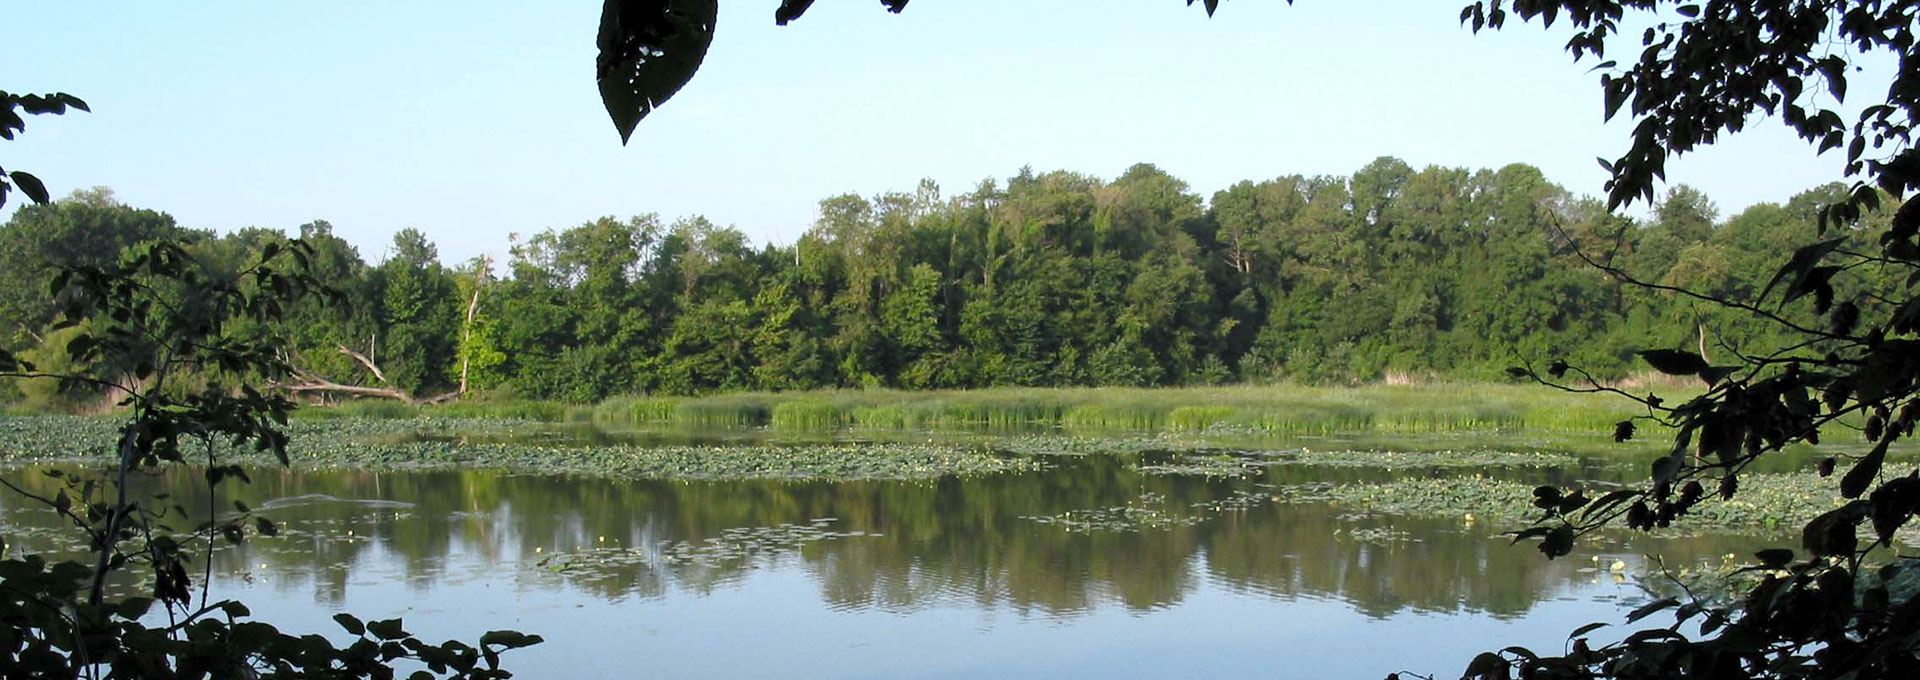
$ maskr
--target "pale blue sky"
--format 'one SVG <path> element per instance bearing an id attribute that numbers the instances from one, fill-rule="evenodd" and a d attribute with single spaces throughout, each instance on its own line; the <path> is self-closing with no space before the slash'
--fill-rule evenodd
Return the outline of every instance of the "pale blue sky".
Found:
<path id="1" fill-rule="evenodd" d="M 798 23 L 774 26 L 775 0 L 724 0 L 713 50 L 695 81 L 642 124 L 624 148 L 598 101 L 592 68 L 599 1 L 131 2 L 12 0 L 0 25 L 0 89 L 19 92 L 67 91 L 87 99 L 94 113 L 32 119 L 19 141 L 0 143 L 0 166 L 38 173 L 55 193 L 104 184 L 130 204 L 169 211 L 185 225 L 224 231 L 249 225 L 288 229 L 322 217 L 376 261 L 395 230 L 415 226 L 431 236 L 449 261 L 506 249 L 507 235 L 570 226 L 604 215 L 705 215 L 762 241 L 790 242 L 813 222 L 817 200 L 843 191 L 869 195 L 933 178 L 952 194 L 1027 165 L 1113 177 L 1134 162 L 1155 162 L 1206 196 L 1236 181 L 1292 174 L 1348 174 L 1382 154 L 1414 164 L 1487 167 L 1525 161 L 1579 193 L 1597 194 L 1605 177 L 1593 159 L 1626 148 L 1628 124 L 1603 125 L 1596 77 L 1561 51 L 1569 30 L 1519 26 L 1477 36 L 1455 22 L 1464 0 L 1371 2 L 1232 0 L 1212 19 L 1177 0 L 919 0 L 898 16 L 871 0 L 822 0 Z M 1669 164 L 1669 179 L 1704 188 L 1726 214 L 1839 177 L 1838 153 L 1815 159 L 1807 146 L 1769 121 L 1712 149 Z"/>

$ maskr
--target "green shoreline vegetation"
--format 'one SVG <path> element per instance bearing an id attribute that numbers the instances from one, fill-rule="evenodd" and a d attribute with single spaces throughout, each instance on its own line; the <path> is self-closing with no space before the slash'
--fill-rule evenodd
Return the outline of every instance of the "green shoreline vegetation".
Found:
<path id="1" fill-rule="evenodd" d="M 744 393 L 696 397 L 614 398 L 595 405 L 467 401 L 430 407 L 371 400 L 296 411 L 289 456 L 296 468 L 359 467 L 394 469 L 460 467 L 612 477 L 805 480 L 912 479 L 1032 471 L 1083 454 L 1121 456 L 1136 473 L 1249 479 L 1274 466 L 1361 470 L 1372 476 L 1340 483 L 1292 481 L 1247 502 L 1334 502 L 1362 512 L 1412 516 L 1458 516 L 1489 531 L 1519 527 L 1535 517 L 1528 474 L 1482 474 L 1502 470 L 1574 470 L 1585 459 L 1637 470 L 1645 445 L 1614 445 L 1605 438 L 1613 423 L 1633 415 L 1627 400 L 1517 385 L 1436 384 L 1368 387 L 1021 388 L 915 393 L 888 390 Z M 1833 493 L 1807 471 L 1747 475 L 1738 501 L 1706 504 L 1682 525 L 1686 531 L 1775 533 L 1834 505 Z M 110 441 L 120 421 L 110 416 L 19 415 L 0 418 L 0 467 L 101 459 L 93 442 Z M 694 444 L 582 439 L 581 429 L 602 434 L 652 430 L 731 435 L 725 441 Z M 270 456 L 233 452 L 241 463 L 270 464 Z"/>
<path id="2" fill-rule="evenodd" d="M 730 393 L 702 396 L 616 396 L 591 405 L 535 401 L 467 401 L 420 407 L 387 400 L 359 400 L 337 406 L 304 408 L 295 417 L 306 419 L 349 417 L 396 419 L 423 417 L 515 419 L 553 423 L 588 422 L 613 426 L 759 427 L 800 432 L 837 429 L 896 430 L 947 428 L 1011 431 L 1057 428 L 1067 430 L 1172 432 L 1287 436 L 1371 433 L 1526 432 L 1604 436 L 1619 421 L 1641 414 L 1630 401 L 1605 395 L 1575 394 L 1529 385 L 1478 383 L 1436 383 L 1427 385 L 1339 387 L 1294 385 L 1161 388 L 994 388 L 975 390 L 908 391 L 884 389 Z M 1663 393 L 1684 395 L 1685 389 L 1664 388 Z"/>
<path id="3" fill-rule="evenodd" d="M 1511 365 L 1561 360 L 1615 382 L 1646 368 L 1633 353 L 1647 348 L 1780 347 L 1793 339 L 1726 309 L 1620 283 L 1582 262 L 1568 246 L 1618 247 L 1624 268 L 1638 278 L 1739 297 L 1765 288 L 1788 245 L 1818 233 L 1818 207 L 1847 194 L 1836 184 L 1723 217 L 1705 194 L 1680 185 L 1656 202 L 1652 216 L 1630 223 L 1519 164 L 1492 170 L 1425 167 L 1383 157 L 1346 176 L 1289 176 L 1239 183 L 1207 197 L 1153 165 L 1137 164 L 1110 180 L 1073 172 L 1021 173 L 950 195 L 928 181 L 908 192 L 826 198 L 806 232 L 790 245 L 753 244 L 743 232 L 695 216 L 673 221 L 652 215 L 534 231 L 500 261 L 445 262 L 423 232 L 404 229 L 376 263 L 320 220 L 288 230 L 252 228 L 221 235 L 185 227 L 164 213 L 123 204 L 107 189 L 83 191 L 47 205 L 26 205 L 0 227 L 0 320 L 0 348 L 55 371 L 70 369 L 63 350 L 81 330 L 53 327 L 61 307 L 43 295 L 57 266 L 106 266 L 129 244 L 172 238 L 216 274 L 232 271 L 296 233 L 312 248 L 310 272 L 337 290 L 340 301 L 301 300 L 272 331 L 287 336 L 300 377 L 283 386 L 317 400 L 378 392 L 398 400 L 496 399 L 534 419 L 588 418 L 556 404 L 597 404 L 601 419 L 731 425 L 906 427 L 951 423 L 1052 421 L 1074 427 L 1203 429 L 1215 423 L 1303 434 L 1365 418 L 1416 432 L 1553 419 L 1550 410 L 1434 411 L 1409 419 L 1341 402 L 1337 391 L 1279 412 L 1251 409 L 1239 387 L 1168 407 L 1150 388 L 1234 385 L 1342 385 L 1496 379 Z M 96 411 L 115 400 L 97 388 L 123 376 L 101 373 L 85 384 L 0 380 L 0 400 L 41 410 Z M 1024 405 L 1009 389 L 1107 387 L 1113 392 L 1041 393 Z M 1797 324 L 1822 324 L 1820 315 L 1784 310 Z M 1858 291 L 1836 278 L 1836 300 Z M 914 394 L 913 404 L 897 408 L 892 394 Z M 690 399 L 632 398 L 636 395 L 706 395 Z"/>

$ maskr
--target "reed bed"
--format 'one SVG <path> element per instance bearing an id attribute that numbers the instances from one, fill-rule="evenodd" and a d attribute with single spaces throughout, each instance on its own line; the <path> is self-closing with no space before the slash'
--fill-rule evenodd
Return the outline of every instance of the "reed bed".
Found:
<path id="1" fill-rule="evenodd" d="M 551 423 L 568 422 L 592 422 L 600 419 L 599 409 L 593 406 L 571 405 L 562 402 L 518 400 L 482 401 L 460 401 L 431 405 L 412 405 L 385 399 L 361 399 L 328 406 L 307 406 L 295 411 L 296 417 L 303 419 L 359 418 L 377 420 L 400 420 L 435 417 L 467 420 L 484 419 L 530 421 Z"/>
<path id="2" fill-rule="evenodd" d="M 1192 388 L 1003 388 L 960 391 L 855 390 L 735 393 L 696 397 L 622 397 L 609 400 L 592 409 L 594 419 L 611 424 L 766 427 L 782 430 L 965 428 L 1001 431 L 1045 430 L 1226 432 L 1261 435 L 1318 435 L 1344 433 L 1439 433 L 1476 431 L 1607 432 L 1612 424 L 1636 414 L 1632 402 L 1617 397 L 1563 393 L 1539 386 L 1484 384 L 1440 384 L 1436 385 L 1339 387 L 1255 386 Z"/>

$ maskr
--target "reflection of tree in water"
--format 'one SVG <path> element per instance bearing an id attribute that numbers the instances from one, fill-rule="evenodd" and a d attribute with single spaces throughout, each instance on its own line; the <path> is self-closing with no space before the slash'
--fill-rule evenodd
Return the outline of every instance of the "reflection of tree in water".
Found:
<path id="1" fill-rule="evenodd" d="M 771 563 L 798 564 L 818 583 L 824 600 L 837 607 L 910 611 L 946 603 L 1061 616 L 1112 603 L 1138 611 L 1171 606 L 1208 579 L 1232 590 L 1280 598 L 1331 597 L 1347 601 L 1364 614 L 1383 617 L 1402 611 L 1478 611 L 1500 616 L 1520 615 L 1576 578 L 1577 560 L 1545 561 L 1532 551 L 1488 539 L 1495 530 L 1456 519 L 1357 517 L 1335 505 L 1256 503 L 1250 509 L 1209 514 L 1207 521 L 1144 530 L 1072 532 L 1026 518 L 1153 499 L 1171 513 L 1204 513 L 1194 506 L 1254 488 L 1257 480 L 1144 475 L 1111 457 L 1064 459 L 1044 473 L 909 482 L 635 481 L 520 475 L 486 471 L 377 472 L 260 470 L 240 494 L 248 504 L 314 493 L 332 497 L 267 512 L 286 527 L 283 535 L 215 553 L 216 574 L 270 576 L 282 592 L 306 582 L 316 600 L 329 605 L 341 603 L 356 570 L 370 570 L 424 592 L 441 583 L 481 577 L 508 564 L 527 588 L 556 581 L 608 599 L 659 597 L 672 590 L 706 594 Z M 756 543 L 739 529 L 823 525 L 833 532 L 865 532 L 864 536 Z M 173 489 L 195 488 L 181 470 L 155 481 Z M 414 504 L 412 508 L 370 507 L 350 499 L 392 499 Z M 1697 555 L 1715 547 L 1678 541 L 1667 549 Z M 671 559 L 662 550 L 674 546 L 700 559 Z M 19 474 L 23 485 L 46 485 L 38 474 Z M 204 512 L 206 497 L 175 499 Z M 1353 529 L 1383 530 L 1362 539 Z"/>

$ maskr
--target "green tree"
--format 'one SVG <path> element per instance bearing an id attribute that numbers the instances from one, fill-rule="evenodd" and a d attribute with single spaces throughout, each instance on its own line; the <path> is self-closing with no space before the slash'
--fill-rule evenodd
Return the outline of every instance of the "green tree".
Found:
<path id="1" fill-rule="evenodd" d="M 134 247 L 113 264 L 65 267 L 50 284 L 62 301 L 61 326 L 72 333 L 65 347 L 67 362 L 134 378 L 124 390 L 130 412 L 112 450 L 113 467 L 104 475 L 54 473 L 64 486 L 49 497 L 6 483 L 16 495 L 49 508 L 85 537 L 92 564 L 70 561 L 50 563 L 38 555 L 0 558 L 5 584 L 0 611 L 0 675 L 25 678 L 178 677 L 393 677 L 392 663 L 407 658 L 425 665 L 427 675 L 477 679 L 511 677 L 497 667 L 499 651 L 539 643 L 539 638 L 505 630 L 486 634 L 477 647 L 455 642 L 431 645 L 406 632 L 399 619 L 365 622 L 343 612 L 334 618 L 355 641 L 342 648 L 322 636 L 293 637 L 264 622 L 249 621 L 247 607 L 235 601 L 212 601 L 204 585 L 196 597 L 190 560 L 210 561 L 216 543 L 241 543 L 249 533 L 275 534 L 273 522 L 252 516 L 244 505 L 187 533 L 168 529 L 164 502 L 136 496 L 129 478 L 158 466 L 201 462 L 210 487 L 248 476 L 225 452 L 245 446 L 287 462 L 284 427 L 293 403 L 246 386 L 243 381 L 287 373 L 283 343 L 269 332 L 291 301 L 321 287 L 301 266 L 311 258 L 304 242 L 268 245 L 255 260 L 234 270 L 200 260 L 179 244 L 163 240 Z M 0 348 L 0 376 L 85 382 L 101 371 L 57 374 Z M 108 576 L 124 571 L 144 571 L 153 584 L 153 597 L 105 598 Z M 166 611 L 164 627 L 146 614 L 157 604 Z"/>
<path id="2" fill-rule="evenodd" d="M 464 306 L 453 277 L 439 261 L 436 247 L 417 229 L 404 229 L 396 234 L 386 261 L 376 268 L 382 291 L 380 302 L 381 335 L 378 354 L 371 357 L 370 363 L 381 366 L 385 374 L 383 381 L 411 394 L 453 389 L 457 333 Z"/>
<path id="3" fill-rule="evenodd" d="M 189 234 L 168 214 L 123 205 L 108 188 L 78 190 L 62 200 L 22 207 L 0 230 L 0 273 L 0 306 L 0 344 L 17 349 L 38 341 L 33 337 L 57 316 L 59 303 L 46 294 L 54 272 L 63 267 L 102 266 L 115 263 L 123 248 L 155 239 L 204 238 L 204 234 Z"/>

